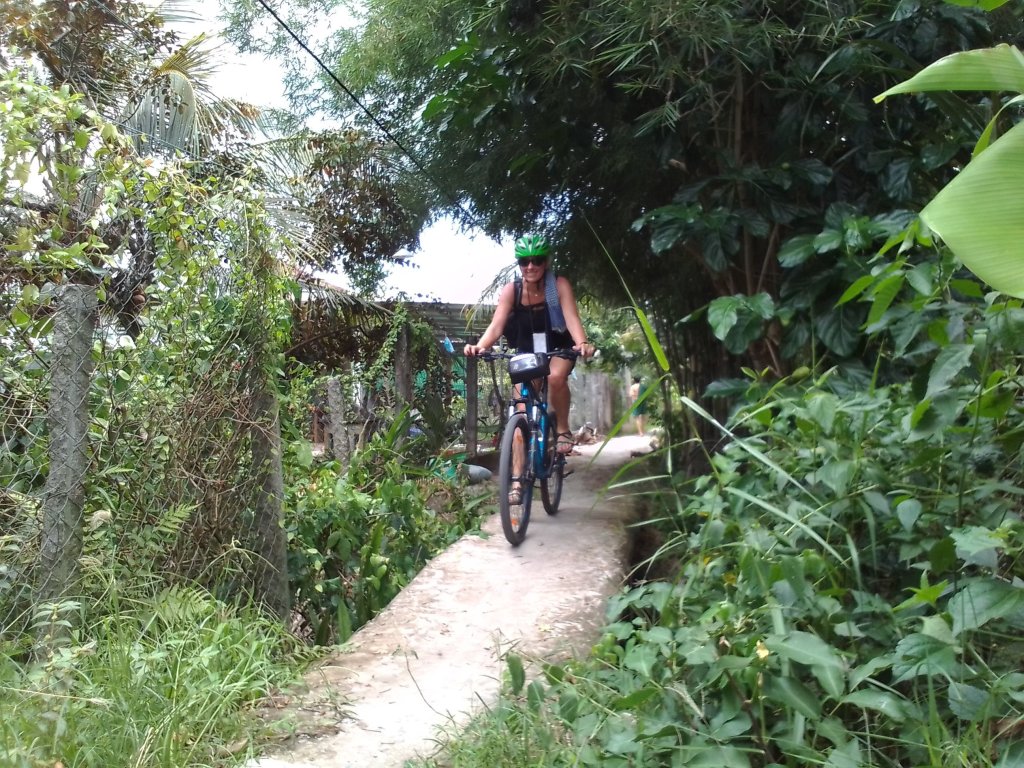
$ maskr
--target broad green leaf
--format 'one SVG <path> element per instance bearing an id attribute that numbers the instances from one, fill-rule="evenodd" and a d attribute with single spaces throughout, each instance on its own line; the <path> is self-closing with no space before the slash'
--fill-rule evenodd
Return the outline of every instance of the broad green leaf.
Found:
<path id="1" fill-rule="evenodd" d="M 815 474 L 816 479 L 827 486 L 835 495 L 840 497 L 845 495 L 849 489 L 849 485 L 856 471 L 856 462 L 846 459 L 827 461 Z"/>
<path id="2" fill-rule="evenodd" d="M 434 61 L 434 65 L 439 68 L 443 68 L 449 64 L 462 59 L 468 56 L 477 50 L 477 47 L 470 42 L 466 42 L 455 47 Z"/>
<path id="3" fill-rule="evenodd" d="M 842 668 L 842 660 L 834 648 L 815 634 L 803 631 L 796 630 L 784 635 L 773 635 L 765 638 L 765 645 L 773 652 L 786 659 L 809 666 L 820 665 Z"/>
<path id="4" fill-rule="evenodd" d="M 751 717 L 742 711 L 739 714 L 721 723 L 716 722 L 717 718 L 713 719 L 710 725 L 710 733 L 718 742 L 728 743 L 737 739 L 737 737 L 749 732 L 752 724 Z"/>
<path id="5" fill-rule="evenodd" d="M 690 749 L 679 753 L 679 762 L 673 761 L 672 765 L 686 766 L 686 768 L 722 768 L 726 765 L 730 768 L 750 768 L 750 755 L 748 751 L 734 747 L 709 744 L 703 745 L 694 740 L 689 743 Z M 602 761 L 602 765 L 609 764 Z"/>
<path id="6" fill-rule="evenodd" d="M 1024 590 L 993 578 L 982 578 L 968 584 L 949 600 L 948 611 L 953 620 L 953 632 L 954 638 L 966 631 L 976 629 L 995 619 L 1004 618 L 1019 611 L 1024 605 Z"/>
<path id="7" fill-rule="evenodd" d="M 951 279 L 949 283 L 950 288 L 960 293 L 966 297 L 979 299 L 984 298 L 984 292 L 981 287 L 976 281 L 969 279 Z"/>
<path id="8" fill-rule="evenodd" d="M 892 95 L 917 92 L 970 90 L 975 91 L 1010 91 L 1018 93 L 1024 92 L 1024 55 L 1015 47 L 1004 43 L 993 48 L 972 50 L 951 54 L 935 62 L 909 79 L 891 88 L 873 99 L 877 103 Z"/>
<path id="9" fill-rule="evenodd" d="M 657 648 L 650 644 L 642 643 L 630 647 L 623 660 L 623 666 L 634 671 L 639 673 L 646 678 L 652 678 L 655 665 L 658 661 L 659 656 Z"/>
<path id="10" fill-rule="evenodd" d="M 980 565 L 990 567 L 996 567 L 998 559 L 998 552 L 1006 547 L 1006 543 L 1001 536 L 987 528 L 979 526 L 970 526 L 951 531 L 950 534 L 956 545 L 956 555 L 969 565 Z"/>
<path id="11" fill-rule="evenodd" d="M 951 645 L 920 633 L 914 633 L 901 639 L 897 645 L 895 657 L 892 666 L 895 682 L 901 682 L 919 676 L 931 677 L 952 674 L 956 665 L 956 651 Z"/>
<path id="12" fill-rule="evenodd" d="M 614 700 L 610 705 L 611 709 L 618 711 L 627 711 L 635 709 L 645 702 L 659 693 L 659 689 L 652 686 L 640 688 L 627 695 Z"/>
<path id="13" fill-rule="evenodd" d="M 336 638 L 337 642 L 342 643 L 348 640 L 353 634 L 352 618 L 345 600 L 339 600 L 336 615 L 336 630 L 337 634 Z"/>
<path id="14" fill-rule="evenodd" d="M 807 409 L 810 416 L 826 435 L 832 435 L 835 417 L 839 402 L 838 398 L 833 394 L 817 392 L 810 396 L 807 403 Z"/>
<path id="15" fill-rule="evenodd" d="M 830 350 L 841 356 L 850 355 L 855 351 L 863 339 L 859 328 L 863 316 L 860 311 L 846 306 L 841 306 L 818 315 L 814 321 L 814 328 L 821 342 Z"/>
<path id="16" fill-rule="evenodd" d="M 881 712 L 891 719 L 897 722 L 902 722 L 906 716 L 905 709 L 906 701 L 894 693 L 873 689 L 863 689 L 852 692 L 842 699 L 841 703 L 857 707 Z"/>
<path id="17" fill-rule="evenodd" d="M 929 551 L 929 563 L 933 571 L 937 573 L 942 573 L 951 569 L 956 563 L 955 550 L 955 546 L 951 537 L 947 536 L 934 544 Z"/>
<path id="18" fill-rule="evenodd" d="M 924 263 L 916 266 L 906 273 L 907 281 L 914 290 L 921 295 L 928 296 L 934 291 L 934 274 L 935 268 L 932 263 Z"/>
<path id="19" fill-rule="evenodd" d="M 922 211 L 921 217 L 932 230 L 936 232 L 965 266 L 998 291 L 1017 297 L 1024 297 L 1024 254 L 1020 247 L 1021 237 L 1020 222 L 1024 220 L 1024 197 L 1016 193 L 1020 178 L 1024 175 L 1024 123 L 1018 123 L 966 166 Z"/>
<path id="20" fill-rule="evenodd" d="M 950 625 L 942 615 L 935 615 L 922 618 L 921 629 L 921 633 L 926 636 L 933 638 L 949 645 L 953 645 L 955 641 Z"/>
<path id="21" fill-rule="evenodd" d="M 708 312 L 708 320 L 716 337 L 720 340 L 724 340 L 737 321 L 742 298 L 741 296 L 727 296 L 714 299 L 709 305 Z"/>
<path id="22" fill-rule="evenodd" d="M 927 415 L 931 405 L 931 400 L 925 399 L 918 403 L 914 408 L 909 417 L 909 426 L 913 429 L 917 429 L 923 418 Z"/>
<path id="23" fill-rule="evenodd" d="M 777 677 L 773 676 L 766 680 L 764 689 L 767 696 L 777 703 L 792 709 L 806 717 L 815 719 L 821 716 L 821 704 L 818 697 L 799 681 L 791 677 Z"/>
<path id="24" fill-rule="evenodd" d="M 922 511 L 922 505 L 917 499 L 905 499 L 898 504 L 896 508 L 897 516 L 905 531 L 910 531 L 920 515 Z"/>
<path id="25" fill-rule="evenodd" d="M 838 249 L 843 245 L 844 241 L 843 231 L 834 229 L 827 229 L 814 237 L 813 242 L 814 247 L 817 252 L 822 253 Z"/>
<path id="26" fill-rule="evenodd" d="M 864 275 L 859 278 L 845 291 L 837 302 L 836 306 L 840 306 L 850 301 L 860 295 L 869 286 L 876 280 L 876 275 Z"/>
<path id="27" fill-rule="evenodd" d="M 830 664 L 818 664 L 811 667 L 812 672 L 824 691 L 834 699 L 838 700 L 845 692 L 846 688 L 846 680 L 844 670 L 840 667 Z"/>
<path id="28" fill-rule="evenodd" d="M 779 263 L 782 267 L 795 267 L 805 262 L 809 257 L 815 253 L 815 248 L 814 244 L 815 236 L 811 235 L 799 235 L 788 240 L 779 251 L 777 256 Z"/>
<path id="29" fill-rule="evenodd" d="M 745 297 L 745 306 L 751 310 L 756 315 L 762 319 L 767 320 L 773 317 L 775 310 L 774 301 L 768 293 L 764 292 L 761 292 Z"/>
<path id="30" fill-rule="evenodd" d="M 933 364 L 930 372 L 926 394 L 926 399 L 932 399 L 938 394 L 946 390 L 955 376 L 969 364 L 971 356 L 974 350 L 974 345 L 968 344 L 949 345 L 940 351 Z"/>
<path id="31" fill-rule="evenodd" d="M 30 315 L 25 312 L 22 308 L 16 306 L 11 312 L 11 321 L 19 328 L 27 328 L 31 323 L 32 319 Z"/>
<path id="32" fill-rule="evenodd" d="M 834 748 L 830 753 L 828 758 L 824 765 L 824 768 L 859 768 L 863 765 L 861 755 L 859 742 L 856 738 L 852 738 L 843 744 Z"/>
<path id="33" fill-rule="evenodd" d="M 708 320 L 716 337 L 723 341 L 727 349 L 735 354 L 743 353 L 750 344 L 761 336 L 765 321 L 772 317 L 775 311 L 774 301 L 767 293 L 761 292 L 753 295 L 738 295 L 715 298 L 708 306 Z"/>
<path id="34" fill-rule="evenodd" d="M 904 282 L 904 276 L 901 272 L 889 276 L 880 282 L 871 293 L 872 297 L 872 302 L 865 325 L 870 326 L 878 322 L 900 292 Z"/>
<path id="35" fill-rule="evenodd" d="M 950 710 L 958 717 L 964 720 L 973 721 L 980 720 L 987 713 L 989 702 L 989 694 L 984 690 L 968 684 L 957 682 L 951 682 L 949 688 L 949 700 Z"/>
<path id="36" fill-rule="evenodd" d="M 449 105 L 449 101 L 446 95 L 441 94 L 433 97 L 427 104 L 421 115 L 421 120 L 428 121 L 445 110 Z"/>
<path id="37" fill-rule="evenodd" d="M 850 688 L 856 688 L 866 680 L 872 679 L 876 673 L 891 666 L 893 662 L 893 657 L 887 655 L 877 656 L 869 660 L 862 665 L 849 671 Z"/>
<path id="38" fill-rule="evenodd" d="M 607 726 L 603 729 L 602 738 L 605 750 L 613 755 L 627 755 L 640 751 L 642 747 L 638 739 L 636 724 L 632 721 L 620 718 L 609 720 Z"/>

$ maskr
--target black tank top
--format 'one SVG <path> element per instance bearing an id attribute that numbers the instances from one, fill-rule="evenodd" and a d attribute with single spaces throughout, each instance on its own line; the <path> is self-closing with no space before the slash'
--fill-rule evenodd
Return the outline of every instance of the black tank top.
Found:
<path id="1" fill-rule="evenodd" d="M 574 344 L 571 335 L 568 331 L 555 331 L 550 328 L 550 322 L 546 302 L 530 305 L 523 305 L 521 298 L 521 290 L 516 290 L 513 309 L 506 327 L 505 337 L 509 345 L 521 352 L 533 352 L 533 333 L 547 333 L 547 349 L 571 348 Z"/>

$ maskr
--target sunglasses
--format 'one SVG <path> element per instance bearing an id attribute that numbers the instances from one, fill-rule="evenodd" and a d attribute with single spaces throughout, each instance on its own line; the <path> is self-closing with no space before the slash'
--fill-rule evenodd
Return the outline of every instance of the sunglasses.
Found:
<path id="1" fill-rule="evenodd" d="M 522 258 L 518 258 L 518 263 L 522 268 L 530 264 L 537 266 L 544 266 L 547 260 L 547 257 L 540 256 L 542 257 Z"/>

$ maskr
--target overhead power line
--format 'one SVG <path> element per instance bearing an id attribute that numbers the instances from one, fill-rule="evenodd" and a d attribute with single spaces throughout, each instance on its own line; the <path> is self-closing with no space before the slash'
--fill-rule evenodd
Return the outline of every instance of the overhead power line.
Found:
<path id="1" fill-rule="evenodd" d="M 413 164 L 420 173 L 456 208 L 463 219 L 471 225 L 479 227 L 480 223 L 460 204 L 455 195 L 451 194 L 425 167 L 420 161 L 372 110 L 362 102 L 308 45 L 291 28 L 265 0 L 258 0 L 259 4 L 270 14 L 278 25 L 299 45 L 362 112 L 366 115 L 388 140 L 394 144 Z"/>

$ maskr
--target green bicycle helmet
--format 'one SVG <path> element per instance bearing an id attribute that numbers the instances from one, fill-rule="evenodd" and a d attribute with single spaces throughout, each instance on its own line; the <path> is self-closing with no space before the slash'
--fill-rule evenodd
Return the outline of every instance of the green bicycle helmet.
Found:
<path id="1" fill-rule="evenodd" d="M 536 257 L 546 257 L 549 253 L 549 246 L 546 238 L 542 235 L 529 234 L 521 237 L 515 242 L 515 257 L 518 259 Z"/>

